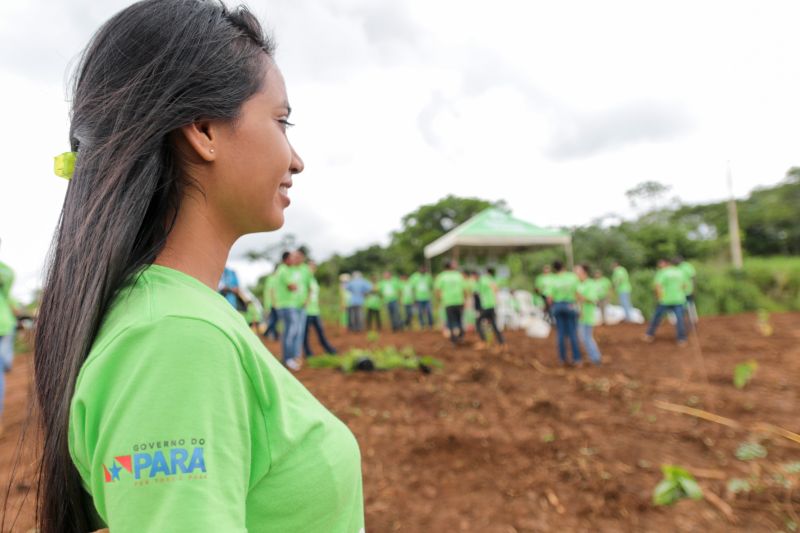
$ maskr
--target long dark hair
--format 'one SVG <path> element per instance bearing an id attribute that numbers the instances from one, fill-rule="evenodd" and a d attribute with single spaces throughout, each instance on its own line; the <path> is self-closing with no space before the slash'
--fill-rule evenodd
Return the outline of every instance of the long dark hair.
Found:
<path id="1" fill-rule="evenodd" d="M 235 119 L 244 101 L 259 90 L 274 47 L 253 15 L 243 7 L 229 11 L 221 2 L 208 0 L 145 0 L 126 8 L 103 25 L 88 44 L 74 76 L 70 134 L 71 148 L 78 153 L 74 174 L 66 194 L 58 228 L 50 254 L 35 340 L 35 386 L 44 438 L 39 477 L 37 520 L 41 533 L 85 531 L 92 527 L 92 504 L 69 454 L 67 439 L 70 405 L 76 380 L 111 301 L 132 275 L 155 260 L 173 226 L 187 182 L 170 138 L 174 130 L 202 119 Z"/>

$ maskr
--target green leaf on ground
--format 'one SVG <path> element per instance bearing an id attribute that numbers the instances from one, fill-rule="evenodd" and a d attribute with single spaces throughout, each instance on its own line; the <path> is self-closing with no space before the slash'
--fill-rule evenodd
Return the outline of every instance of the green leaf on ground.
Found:
<path id="1" fill-rule="evenodd" d="M 757 361 L 753 360 L 748 361 L 737 364 L 734 369 L 734 375 L 733 380 L 734 386 L 738 389 L 743 389 L 753 377 L 758 367 Z"/>

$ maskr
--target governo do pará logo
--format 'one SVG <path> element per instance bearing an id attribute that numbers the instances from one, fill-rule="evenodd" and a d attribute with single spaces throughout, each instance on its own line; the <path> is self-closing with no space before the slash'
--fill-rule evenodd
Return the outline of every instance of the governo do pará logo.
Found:
<path id="1" fill-rule="evenodd" d="M 204 450 L 205 439 L 190 439 L 191 444 L 196 446 L 185 446 L 187 440 L 181 439 L 177 441 L 163 441 L 147 443 L 134 446 L 135 453 L 125 455 L 115 456 L 109 464 L 103 464 L 104 482 L 111 483 L 123 480 L 127 477 L 137 481 L 158 478 L 165 478 L 206 473 Z"/>

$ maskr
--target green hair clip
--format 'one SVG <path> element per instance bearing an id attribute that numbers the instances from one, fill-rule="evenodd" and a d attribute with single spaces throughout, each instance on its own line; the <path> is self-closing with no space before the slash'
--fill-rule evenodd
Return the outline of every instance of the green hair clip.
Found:
<path id="1" fill-rule="evenodd" d="M 71 180 L 74 170 L 77 156 L 77 152 L 66 152 L 54 157 L 54 173 L 58 176 L 66 179 Z"/>

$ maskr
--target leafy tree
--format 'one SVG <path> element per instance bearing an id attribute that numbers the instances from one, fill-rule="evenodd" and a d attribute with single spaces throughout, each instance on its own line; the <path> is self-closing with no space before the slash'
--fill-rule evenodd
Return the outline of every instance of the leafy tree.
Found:
<path id="1" fill-rule="evenodd" d="M 492 202 L 476 198 L 464 198 L 450 195 L 434 204 L 424 205 L 403 217 L 401 221 L 401 230 L 391 233 L 391 245 L 398 259 L 403 260 L 403 264 L 397 265 L 407 270 L 414 269 L 424 262 L 424 247 L 480 212 L 490 207 L 494 207 L 509 212 L 505 201 Z"/>

